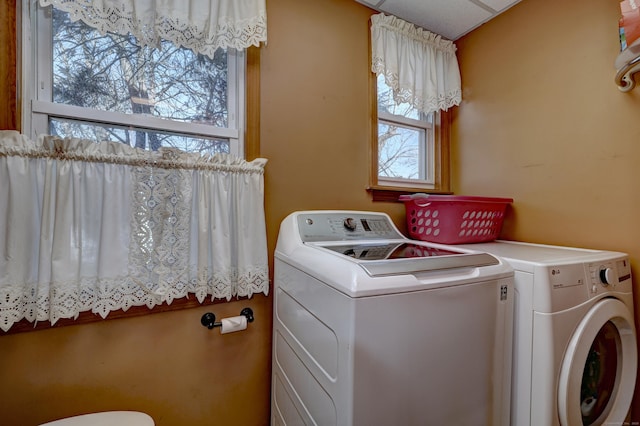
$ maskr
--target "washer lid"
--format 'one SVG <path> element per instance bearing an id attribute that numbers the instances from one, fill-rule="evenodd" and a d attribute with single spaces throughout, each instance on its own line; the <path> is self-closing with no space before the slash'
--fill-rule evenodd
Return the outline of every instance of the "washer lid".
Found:
<path id="1" fill-rule="evenodd" d="M 371 276 L 380 276 L 424 272 L 447 269 L 452 269 L 498 265 L 499 261 L 494 257 L 485 253 L 468 253 L 405 241 L 382 241 L 377 243 L 335 244 L 319 245 L 314 246 L 329 250 L 340 255 L 348 257 L 354 260 Z"/>

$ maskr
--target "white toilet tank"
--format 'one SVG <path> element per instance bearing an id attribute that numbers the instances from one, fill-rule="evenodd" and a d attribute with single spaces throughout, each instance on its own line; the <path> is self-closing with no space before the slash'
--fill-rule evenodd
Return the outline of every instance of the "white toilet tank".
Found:
<path id="1" fill-rule="evenodd" d="M 154 426 L 155 424 L 152 418 L 148 415 L 144 413 L 131 411 L 110 411 L 106 412 L 93 413 L 66 418 L 61 419 L 39 425 L 40 426 L 115 426 Z"/>

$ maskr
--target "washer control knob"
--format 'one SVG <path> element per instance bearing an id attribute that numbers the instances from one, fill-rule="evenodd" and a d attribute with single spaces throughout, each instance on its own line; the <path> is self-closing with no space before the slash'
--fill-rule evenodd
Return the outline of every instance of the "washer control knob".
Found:
<path id="1" fill-rule="evenodd" d="M 604 267 L 599 270 L 599 276 L 601 283 L 605 286 L 609 285 L 610 284 L 614 281 L 614 278 L 613 269 Z"/>
<path id="2" fill-rule="evenodd" d="M 345 218 L 343 223 L 344 227 L 345 228 L 350 231 L 355 231 L 357 225 L 355 219 L 348 217 L 349 218 Z"/>

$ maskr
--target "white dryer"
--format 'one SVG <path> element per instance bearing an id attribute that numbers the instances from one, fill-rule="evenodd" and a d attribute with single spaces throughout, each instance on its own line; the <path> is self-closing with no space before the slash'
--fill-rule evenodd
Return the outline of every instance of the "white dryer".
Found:
<path id="1" fill-rule="evenodd" d="M 513 270 L 494 256 L 465 249 L 447 249 L 440 245 L 412 241 L 402 236 L 386 214 L 349 211 L 310 211 L 290 214 L 281 224 L 275 255 L 271 424 L 276 425 L 371 426 L 410 425 L 508 425 L 513 303 Z"/>
<path id="2" fill-rule="evenodd" d="M 631 271 L 628 256 L 624 253 L 504 241 L 463 246 L 497 255 L 509 262 L 515 271 L 515 313 L 511 424 L 515 426 L 564 425 L 623 425 L 628 413 L 634 392 L 637 364 L 636 332 L 634 327 Z"/>

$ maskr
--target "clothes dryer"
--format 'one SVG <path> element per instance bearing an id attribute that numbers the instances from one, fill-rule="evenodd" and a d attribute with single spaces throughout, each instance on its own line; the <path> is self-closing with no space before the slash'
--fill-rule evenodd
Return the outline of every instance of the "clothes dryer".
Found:
<path id="1" fill-rule="evenodd" d="M 515 270 L 515 312 L 511 417 L 513 426 L 564 425 L 623 425 L 628 412 L 634 391 L 637 366 L 636 332 L 634 327 L 631 270 L 628 257 L 625 253 L 503 241 L 462 246 L 495 255 L 507 261 Z"/>

